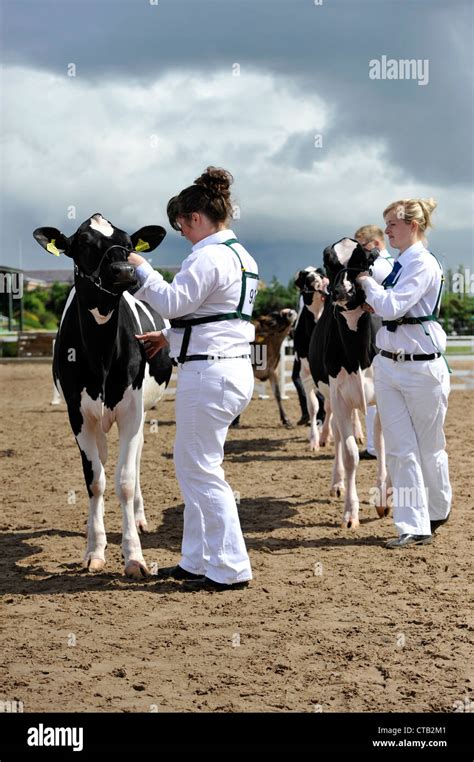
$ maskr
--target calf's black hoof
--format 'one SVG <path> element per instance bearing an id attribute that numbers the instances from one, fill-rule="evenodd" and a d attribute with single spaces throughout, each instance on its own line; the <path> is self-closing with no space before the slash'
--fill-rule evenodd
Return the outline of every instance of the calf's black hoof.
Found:
<path id="1" fill-rule="evenodd" d="M 309 415 L 302 415 L 300 419 L 298 420 L 297 425 L 300 426 L 305 425 L 310 423 L 310 419 Z"/>

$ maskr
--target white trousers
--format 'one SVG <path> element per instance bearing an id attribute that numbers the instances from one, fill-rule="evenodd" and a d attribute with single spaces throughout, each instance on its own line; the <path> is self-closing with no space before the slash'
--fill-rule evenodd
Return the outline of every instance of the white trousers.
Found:
<path id="1" fill-rule="evenodd" d="M 372 455 L 376 455 L 374 440 L 374 423 L 376 415 L 377 410 L 376 405 L 371 405 L 367 407 L 367 413 L 365 418 L 366 426 L 366 450 Z"/>
<path id="2" fill-rule="evenodd" d="M 450 385 L 448 369 L 443 358 L 425 362 L 412 361 L 398 362 L 377 354 L 373 362 L 376 399 L 385 441 L 387 464 L 393 487 L 393 505 L 394 521 L 399 534 L 431 535 L 430 520 L 443 519 L 449 514 L 452 496 L 443 428 L 447 408 Z"/>
<path id="3" fill-rule="evenodd" d="M 190 361 L 178 366 L 178 375 L 176 397 L 176 437 L 174 449 L 174 459 L 176 474 L 185 504 L 181 567 L 192 573 L 205 575 L 214 581 L 227 584 L 250 580 L 252 576 L 250 563 L 242 533 L 234 494 L 226 480 L 222 465 L 225 441 L 230 423 L 243 412 L 252 397 L 254 378 L 250 359 L 230 359 L 218 361 Z"/>

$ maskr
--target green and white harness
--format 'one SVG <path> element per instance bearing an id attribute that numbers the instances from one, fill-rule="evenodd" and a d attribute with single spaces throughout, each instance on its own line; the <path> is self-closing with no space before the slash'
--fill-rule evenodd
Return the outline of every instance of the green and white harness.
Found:
<path id="1" fill-rule="evenodd" d="M 388 331 L 392 332 L 396 331 L 397 327 L 402 324 L 422 324 L 429 321 L 437 321 L 439 316 L 439 311 L 442 292 L 445 279 L 441 264 L 435 255 L 431 252 L 428 252 L 436 259 L 441 271 L 441 282 L 433 312 L 429 315 L 425 315 L 417 317 L 412 317 L 404 316 L 396 320 L 383 320 L 382 325 L 386 327 Z M 391 288 L 397 283 L 398 278 L 389 284 L 386 285 L 386 281 L 390 279 L 390 273 L 381 284 L 386 289 Z M 424 331 L 426 335 L 430 335 L 425 331 Z"/>
<path id="2" fill-rule="evenodd" d="M 236 319 L 251 321 L 253 309 L 258 288 L 258 284 L 259 274 L 248 271 L 244 266 L 241 258 L 237 250 L 232 246 L 239 241 L 234 238 L 221 243 L 228 247 L 236 256 L 240 264 L 242 280 L 241 291 L 238 306 L 234 311 L 202 317 L 194 318 L 182 318 L 172 319 L 170 322 L 172 328 L 185 328 L 179 355 L 177 359 L 180 364 L 190 360 L 198 360 L 209 359 L 209 355 L 186 355 L 187 352 L 193 326 L 213 322 Z M 213 359 L 230 359 L 226 358 L 213 357 Z M 248 357 L 251 355 L 242 355 L 241 357 Z"/>
<path id="3" fill-rule="evenodd" d="M 436 345 L 430 333 L 425 328 L 423 323 L 433 321 L 438 321 L 442 293 L 445 280 L 443 269 L 441 264 L 436 256 L 433 252 L 429 252 L 435 259 L 439 266 L 441 273 L 441 281 L 435 305 L 431 314 L 414 317 L 404 316 L 396 320 L 382 320 L 382 326 L 385 326 L 389 332 L 394 332 L 401 324 L 421 325 L 426 336 L 428 336 L 436 350 L 443 358 L 451 375 L 452 371 L 444 355 Z M 391 274 L 389 274 L 382 283 L 384 289 L 391 288 L 396 285 L 398 278 L 387 284 Z"/>

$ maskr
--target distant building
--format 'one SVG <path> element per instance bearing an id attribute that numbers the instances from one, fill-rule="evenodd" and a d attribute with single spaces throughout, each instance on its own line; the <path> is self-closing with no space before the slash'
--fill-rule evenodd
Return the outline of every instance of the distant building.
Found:
<path id="1" fill-rule="evenodd" d="M 74 281 L 74 273 L 72 269 L 58 269 L 54 270 L 24 270 L 24 287 L 26 291 L 31 291 L 37 288 L 46 288 L 50 286 L 55 282 L 59 282 L 61 284 L 72 285 Z"/>

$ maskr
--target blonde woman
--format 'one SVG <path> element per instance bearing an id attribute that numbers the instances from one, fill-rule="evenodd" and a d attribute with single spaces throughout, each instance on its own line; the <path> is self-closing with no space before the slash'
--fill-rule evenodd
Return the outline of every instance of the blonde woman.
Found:
<path id="1" fill-rule="evenodd" d="M 425 234 L 431 223 L 431 214 L 438 204 L 432 199 L 405 199 L 391 203 L 384 211 L 385 231 L 391 246 L 399 251 L 392 271 L 380 286 L 366 272 L 357 277 L 366 294 L 366 302 L 383 320 L 376 339 L 380 352 L 374 359 L 375 392 L 385 440 L 388 467 L 393 487 L 394 520 L 399 536 L 387 542 L 385 547 L 393 549 L 431 543 L 433 532 L 448 519 L 451 505 L 451 489 L 443 428 L 447 408 L 450 385 L 448 368 L 442 355 L 446 345 L 446 334 L 436 319 L 440 303 L 443 277 L 442 268 L 435 256 L 426 247 Z"/>

